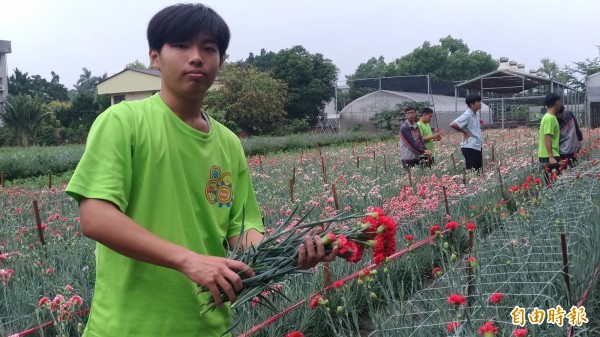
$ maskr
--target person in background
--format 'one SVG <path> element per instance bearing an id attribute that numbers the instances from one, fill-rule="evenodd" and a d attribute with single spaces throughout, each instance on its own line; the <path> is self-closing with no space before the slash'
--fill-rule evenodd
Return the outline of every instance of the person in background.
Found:
<path id="1" fill-rule="evenodd" d="M 406 169 L 413 167 L 419 164 L 421 155 L 431 156 L 431 152 L 426 148 L 418 126 L 416 122 L 416 109 L 413 107 L 407 107 L 405 110 L 406 121 L 402 125 L 400 129 L 400 151 L 403 167 Z"/>
<path id="2" fill-rule="evenodd" d="M 547 107 L 547 111 L 542 118 L 540 123 L 539 134 L 538 154 L 539 162 L 543 165 L 545 181 L 547 185 L 550 185 L 551 179 L 551 174 L 558 174 L 558 170 L 556 173 L 550 171 L 558 168 L 560 158 L 559 149 L 560 127 L 556 115 L 562 106 L 560 96 L 555 93 L 549 93 L 545 99 L 545 106 Z"/>
<path id="3" fill-rule="evenodd" d="M 565 111 L 564 105 L 561 104 L 561 106 L 556 115 L 560 129 L 559 148 L 560 160 L 567 160 L 570 167 L 574 166 L 576 159 L 576 154 L 582 148 L 583 135 L 580 129 L 576 118 L 571 111 Z"/>
<path id="4" fill-rule="evenodd" d="M 432 130 L 430 123 L 434 113 L 432 109 L 428 107 L 426 107 L 421 110 L 421 116 L 417 124 L 419 128 L 422 138 L 425 144 L 426 149 L 430 151 L 431 155 L 429 156 L 421 156 L 421 162 L 430 167 L 434 164 L 435 151 L 434 147 L 434 141 L 438 141 L 441 140 L 441 134 L 437 132 L 435 134 Z"/>
<path id="5" fill-rule="evenodd" d="M 476 170 L 481 170 L 483 165 L 482 148 L 482 144 L 481 119 L 478 113 L 480 111 L 482 104 L 481 96 L 474 94 L 466 96 L 465 102 L 469 108 L 460 116 L 453 121 L 450 125 L 451 128 L 462 133 L 461 147 L 461 151 L 465 159 L 465 165 L 467 170 L 475 169 Z"/>

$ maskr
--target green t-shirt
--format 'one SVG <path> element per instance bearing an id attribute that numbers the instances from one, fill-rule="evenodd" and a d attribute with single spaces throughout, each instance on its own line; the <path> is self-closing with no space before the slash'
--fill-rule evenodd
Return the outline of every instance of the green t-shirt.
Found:
<path id="1" fill-rule="evenodd" d="M 422 137 L 428 137 L 433 135 L 433 133 L 430 124 L 421 122 L 422 121 L 418 121 L 417 124 L 419 128 Z M 434 143 L 433 138 L 429 140 L 425 141 L 425 146 L 432 154 L 433 157 L 434 153 Z"/>
<path id="2" fill-rule="evenodd" d="M 559 149 L 560 129 L 558 121 L 556 117 L 549 113 L 545 113 L 540 124 L 539 135 L 538 158 L 550 158 L 546 148 L 545 143 L 545 135 L 550 135 L 551 138 L 553 157 L 559 157 Z"/>
<path id="3" fill-rule="evenodd" d="M 189 126 L 175 115 L 157 94 L 147 99 L 121 103 L 111 107 L 97 118 L 90 131 L 85 152 L 66 190 L 67 194 L 79 200 L 83 197 L 110 201 L 129 217 L 159 237 L 204 255 L 225 256 L 223 241 L 240 233 L 243 209 L 245 213 L 245 230 L 254 228 L 262 232 L 263 226 L 245 157 L 239 139 L 230 131 L 214 120 L 210 118 L 210 132 L 203 133 Z M 91 312 L 85 333 L 85 337 L 220 336 L 230 325 L 230 308 L 226 306 L 200 317 L 201 304 L 209 295 L 193 296 L 196 285 L 180 272 L 128 258 L 98 243 L 96 253 L 96 280 Z"/>

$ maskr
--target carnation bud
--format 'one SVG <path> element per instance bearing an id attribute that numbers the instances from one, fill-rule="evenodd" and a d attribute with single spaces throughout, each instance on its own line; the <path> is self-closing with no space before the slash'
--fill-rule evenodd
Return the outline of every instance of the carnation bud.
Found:
<path id="1" fill-rule="evenodd" d="M 370 271 L 370 275 L 377 275 L 377 271 L 378 270 L 374 269 Z"/>
<path id="2" fill-rule="evenodd" d="M 377 240 L 368 240 L 366 243 L 367 246 L 371 248 L 375 247 L 375 246 L 377 242 Z"/>
<path id="3" fill-rule="evenodd" d="M 443 247 L 444 249 L 448 249 L 449 248 L 449 244 L 447 241 L 443 243 Z"/>
<path id="4" fill-rule="evenodd" d="M 342 306 L 338 306 L 336 310 L 338 314 L 339 314 L 343 313 L 344 309 Z"/>
<path id="5" fill-rule="evenodd" d="M 379 235 L 380 234 L 384 233 L 386 229 L 384 225 L 380 225 L 377 229 L 376 231 Z"/>
<path id="6" fill-rule="evenodd" d="M 357 284 L 360 286 L 362 286 L 364 283 L 365 282 L 361 279 L 358 279 Z"/>
<path id="7" fill-rule="evenodd" d="M 376 293 L 372 292 L 370 294 L 371 299 L 373 299 L 373 300 L 377 299 L 377 297 Z"/>
<path id="8" fill-rule="evenodd" d="M 386 267 L 384 267 L 383 271 L 384 273 L 388 273 L 388 268 Z"/>
<path id="9" fill-rule="evenodd" d="M 451 262 L 456 262 L 457 258 L 457 254 L 456 253 L 452 253 L 450 258 Z"/>
<path id="10" fill-rule="evenodd" d="M 378 219 L 379 214 L 376 212 L 371 212 L 367 213 L 367 216 L 370 216 L 376 219 Z"/>

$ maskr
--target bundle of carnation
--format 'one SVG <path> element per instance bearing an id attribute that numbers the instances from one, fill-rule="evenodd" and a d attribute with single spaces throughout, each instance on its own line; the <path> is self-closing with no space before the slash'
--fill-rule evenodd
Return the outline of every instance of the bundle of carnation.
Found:
<path id="1" fill-rule="evenodd" d="M 354 215 L 339 214 L 330 218 L 313 222 L 305 222 L 310 212 L 306 213 L 300 220 L 294 221 L 296 210 L 272 234 L 267 236 L 257 245 L 241 251 L 239 244 L 242 240 L 238 240 L 238 245 L 232 249 L 227 258 L 240 261 L 247 265 L 255 272 L 255 276 L 251 277 L 247 276 L 244 271 L 238 271 L 244 286 L 232 308 L 237 307 L 251 301 L 264 305 L 275 311 L 276 310 L 266 296 L 270 293 L 282 295 L 280 288 L 272 286 L 282 281 L 290 275 L 308 272 L 298 267 L 299 245 L 305 242 L 306 232 L 319 227 L 323 227 L 321 237 L 324 244 L 326 253 L 330 253 L 334 247 L 338 247 L 338 256 L 349 262 L 356 263 L 362 259 L 365 248 L 372 248 L 375 262 L 380 263 L 395 252 L 396 244 L 395 240 L 396 224 L 392 219 L 384 215 L 380 208 L 370 208 L 366 215 Z M 214 298 L 210 297 L 205 303 L 201 315 L 216 309 Z M 205 288 L 200 286 L 195 294 L 209 291 Z M 224 303 L 228 301 L 227 295 L 221 291 L 221 296 Z"/>

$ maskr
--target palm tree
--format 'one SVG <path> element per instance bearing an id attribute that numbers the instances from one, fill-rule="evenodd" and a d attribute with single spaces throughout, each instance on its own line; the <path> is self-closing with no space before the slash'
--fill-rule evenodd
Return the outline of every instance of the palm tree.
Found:
<path id="1" fill-rule="evenodd" d="M 40 95 L 33 96 L 20 94 L 16 96 L 12 95 L 7 98 L 4 111 L 0 111 L 0 121 L 11 130 L 12 134 L 9 140 L 17 145 L 26 147 L 31 145 L 31 141 L 35 135 L 36 130 L 41 120 L 46 114 L 44 111 L 44 101 Z"/>

